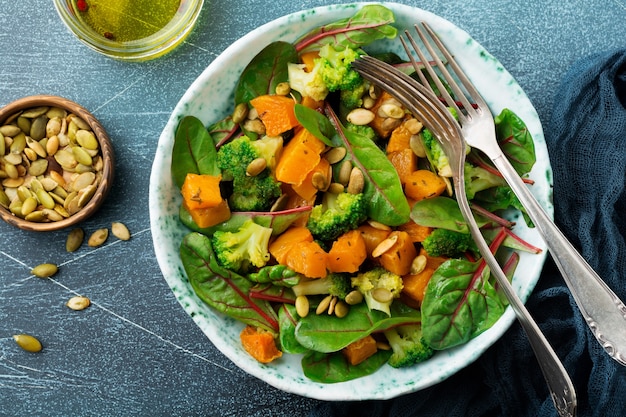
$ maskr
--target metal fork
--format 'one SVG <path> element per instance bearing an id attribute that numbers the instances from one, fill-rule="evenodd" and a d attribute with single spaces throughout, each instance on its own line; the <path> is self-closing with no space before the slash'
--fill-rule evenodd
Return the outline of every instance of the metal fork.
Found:
<path id="1" fill-rule="evenodd" d="M 484 152 L 499 170 L 524 207 L 543 238 L 592 333 L 607 353 L 620 364 L 626 365 L 626 306 L 591 267 L 557 227 L 536 200 L 502 152 L 496 139 L 493 115 L 486 103 L 452 56 L 434 32 L 426 23 L 422 23 L 423 30 L 416 24 L 416 30 L 432 60 L 436 64 L 431 64 L 408 31 L 404 33 L 426 69 L 437 85 L 447 104 L 456 108 L 462 133 L 467 143 L 471 146 Z M 463 104 L 461 109 L 448 93 L 435 73 L 433 66 L 437 67 L 457 98 Z M 429 85 L 406 43 L 402 38 L 403 45 L 424 85 Z M 437 47 L 468 94 L 469 98 L 464 93 L 435 51 L 433 44 Z M 426 32 L 432 41 L 428 41 Z"/>
<path id="2" fill-rule="evenodd" d="M 534 351 L 556 407 L 561 416 L 574 416 L 576 408 L 576 394 L 570 378 L 556 354 L 514 290 L 482 235 L 474 218 L 465 194 L 464 177 L 464 167 L 466 151 L 465 141 L 459 127 L 455 122 L 450 113 L 432 93 L 413 79 L 389 65 L 370 57 L 364 56 L 353 63 L 353 67 L 364 77 L 390 93 L 401 102 L 435 134 L 449 159 L 455 193 L 460 209 L 480 252 L 507 298 L 526 334 Z"/>

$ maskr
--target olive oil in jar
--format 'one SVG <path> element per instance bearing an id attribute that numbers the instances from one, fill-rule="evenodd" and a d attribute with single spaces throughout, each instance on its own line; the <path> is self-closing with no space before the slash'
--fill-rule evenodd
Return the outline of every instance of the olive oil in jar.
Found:
<path id="1" fill-rule="evenodd" d="M 166 26 L 174 17 L 182 0 L 76 0 L 77 14 L 96 32 L 106 38 L 120 42 L 130 42 L 148 37 L 156 33 Z"/>

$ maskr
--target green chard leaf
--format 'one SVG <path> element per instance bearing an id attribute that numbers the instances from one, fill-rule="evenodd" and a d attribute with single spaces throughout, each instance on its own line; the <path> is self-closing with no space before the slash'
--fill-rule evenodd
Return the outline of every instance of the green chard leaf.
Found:
<path id="1" fill-rule="evenodd" d="M 337 134 L 334 138 L 337 146 L 344 146 L 348 152 L 346 158 L 352 161 L 354 166 L 358 167 L 363 173 L 365 184 L 363 193 L 368 204 L 368 217 L 374 220 L 390 226 L 397 226 L 408 222 L 411 210 L 401 184 L 397 172 L 383 151 L 371 140 L 364 136 L 346 129 L 341 123 L 331 107 L 327 105 L 326 110 L 330 120 L 335 127 Z"/>
<path id="2" fill-rule="evenodd" d="M 410 217 L 416 223 L 423 226 L 446 229 L 463 233 L 469 233 L 469 228 L 461 212 L 456 200 L 448 197 L 439 196 L 425 199 L 415 203 L 411 211 Z M 479 216 L 475 216 L 479 228 L 489 222 Z"/>
<path id="3" fill-rule="evenodd" d="M 530 172 L 536 160 L 536 158 L 533 140 L 524 122 L 512 111 L 508 109 L 503 109 L 501 113 L 495 118 L 496 130 L 496 134 L 500 147 L 519 175 L 523 175 Z"/>
<path id="4" fill-rule="evenodd" d="M 484 262 L 480 261 L 474 263 L 461 259 L 451 259 L 442 264 L 435 272 L 428 284 L 422 306 L 422 328 L 425 341 L 434 349 L 444 349 L 463 344 L 492 326 L 502 315 L 506 307 L 489 279 L 490 273 Z"/>
<path id="5" fill-rule="evenodd" d="M 180 121 L 176 131 L 172 154 L 171 170 L 174 182 L 180 189 L 188 173 L 202 174 L 211 175 L 219 175 L 220 171 L 217 165 L 217 153 L 214 142 L 203 123 L 197 118 L 193 116 L 186 116 Z"/>
<path id="6" fill-rule="evenodd" d="M 311 314 L 300 320 L 295 333 L 296 338 L 301 345 L 311 350 L 327 353 L 341 350 L 351 343 L 364 337 L 376 331 L 381 331 L 397 325 L 420 322 L 421 316 L 419 311 L 410 308 L 396 300 L 391 307 L 391 316 L 377 310 L 369 310 L 366 304 L 362 303 L 350 307 L 350 311 L 346 317 L 340 319 L 334 316 Z"/>
<path id="7" fill-rule="evenodd" d="M 270 44 L 255 56 L 242 72 L 235 90 L 235 104 L 246 103 L 258 96 L 274 93 L 279 83 L 288 81 L 288 76 L 287 63 L 298 61 L 298 55 L 293 45 L 289 43 L 281 41 L 277 41 Z"/>
<path id="8" fill-rule="evenodd" d="M 296 326 L 300 318 L 297 313 L 294 305 L 288 304 L 282 304 L 278 310 L 279 324 L 280 331 L 279 332 L 279 340 L 283 352 L 287 353 L 298 354 L 307 352 L 308 350 L 299 343 L 295 337 L 295 332 Z"/>
<path id="9" fill-rule="evenodd" d="M 254 284 L 245 278 L 220 266 L 217 262 L 210 240 L 207 236 L 193 232 L 184 237 L 180 250 L 180 254 L 184 269 L 191 285 L 195 292 L 201 300 L 218 311 L 244 323 L 265 329 L 276 334 L 278 330 L 278 318 L 270 303 L 264 300 L 254 299 L 248 295 Z"/>
<path id="10" fill-rule="evenodd" d="M 397 29 L 391 25 L 395 20 L 395 16 L 391 10 L 381 5 L 368 5 L 360 9 L 352 16 L 348 18 L 339 20 L 317 28 L 306 34 L 295 42 L 297 50 L 301 53 L 309 51 L 318 50 L 326 44 L 333 44 L 337 49 L 348 47 L 352 49 L 358 49 L 376 40 L 387 38 L 392 39 L 397 36 Z"/>
<path id="11" fill-rule="evenodd" d="M 324 383 L 335 383 L 348 381 L 372 374 L 386 364 L 392 354 L 392 350 L 380 350 L 358 365 L 351 365 L 342 353 L 338 352 L 328 354 L 311 351 L 304 355 L 301 363 L 305 376 L 315 382 Z"/>
<path id="12" fill-rule="evenodd" d="M 297 119 L 302 126 L 318 139 L 328 146 L 334 146 L 334 145 L 331 139 L 335 133 L 334 127 L 327 117 L 319 112 L 313 109 L 298 103 L 294 107 L 294 112 Z"/>

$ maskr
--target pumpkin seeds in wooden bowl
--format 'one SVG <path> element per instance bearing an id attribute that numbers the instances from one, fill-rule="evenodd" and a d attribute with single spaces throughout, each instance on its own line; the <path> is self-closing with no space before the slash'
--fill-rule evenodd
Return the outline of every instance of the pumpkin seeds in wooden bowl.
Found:
<path id="1" fill-rule="evenodd" d="M 103 127 L 93 115 L 80 105 L 62 97 L 38 95 L 19 99 L 0 109 L 0 217 L 8 223 L 25 230 L 38 231 L 48 231 L 62 229 L 78 223 L 88 218 L 101 206 L 111 186 L 114 172 L 114 156 L 111 143 Z"/>

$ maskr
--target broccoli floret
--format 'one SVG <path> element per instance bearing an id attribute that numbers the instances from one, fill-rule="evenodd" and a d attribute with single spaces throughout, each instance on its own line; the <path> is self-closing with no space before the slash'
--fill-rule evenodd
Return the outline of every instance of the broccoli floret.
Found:
<path id="1" fill-rule="evenodd" d="M 374 267 L 373 269 L 359 274 L 351 279 L 352 286 L 362 293 L 367 305 L 370 310 L 378 310 L 390 315 L 390 306 L 393 300 L 399 297 L 403 287 L 403 282 L 400 276 L 381 267 Z M 380 289 L 388 290 L 392 296 L 387 300 L 381 300 L 381 293 Z"/>
<path id="2" fill-rule="evenodd" d="M 434 351 L 431 347 L 427 345 L 423 337 L 422 332 L 421 325 L 417 324 L 411 324 L 394 327 L 384 331 L 384 333 L 391 347 L 393 352 L 388 361 L 389 365 L 396 368 L 411 366 L 424 361 L 430 358 L 434 355 Z"/>
<path id="3" fill-rule="evenodd" d="M 451 177 L 452 173 L 448 158 L 439 142 L 432 132 L 428 129 L 423 129 L 421 133 L 422 143 L 423 143 L 427 158 L 433 168 L 435 168 L 440 176 L 447 177 Z"/>
<path id="4" fill-rule="evenodd" d="M 465 183 L 466 194 L 468 199 L 473 199 L 476 193 L 495 187 L 506 186 L 507 184 L 502 177 L 485 169 L 466 162 L 464 167 Z"/>
<path id="5" fill-rule="evenodd" d="M 296 296 L 305 295 L 318 295 L 329 294 L 337 297 L 343 300 L 352 289 L 351 284 L 351 279 L 349 275 L 340 273 L 332 273 L 323 278 L 302 280 L 296 285 L 291 288 Z"/>
<path id="6" fill-rule="evenodd" d="M 325 99 L 329 92 L 320 72 L 322 65 L 318 62 L 310 72 L 305 71 L 306 66 L 303 64 L 288 63 L 288 74 L 289 84 L 292 89 L 299 92 L 301 95 L 310 97 L 317 101 L 320 101 Z"/>
<path id="7" fill-rule="evenodd" d="M 357 125 L 347 122 L 344 127 L 349 131 L 362 135 L 375 142 L 379 139 L 375 130 L 371 126 L 367 125 Z"/>
<path id="8" fill-rule="evenodd" d="M 348 111 L 357 108 L 362 107 L 363 103 L 363 96 L 368 92 L 369 88 L 369 83 L 362 81 L 361 83 L 349 89 L 344 89 L 340 91 L 340 102 L 344 108 Z"/>
<path id="9" fill-rule="evenodd" d="M 238 231 L 234 232 L 230 232 L 216 231 L 211 238 L 211 242 L 218 261 L 222 266 L 235 272 L 244 273 L 249 271 L 253 266 L 259 268 L 264 266 L 270 258 L 270 255 L 268 247 L 272 229 L 261 226 L 249 219 L 242 224 Z"/>
<path id="10" fill-rule="evenodd" d="M 321 203 L 313 207 L 308 220 L 307 225 L 314 237 L 323 241 L 332 241 L 342 234 L 349 231 L 357 228 L 359 224 L 366 220 L 367 216 L 366 211 L 366 203 L 362 193 L 357 194 L 343 193 L 336 194 L 329 192 L 325 193 Z"/>
<path id="11" fill-rule="evenodd" d="M 468 251 L 477 252 L 477 247 L 470 234 L 468 233 L 463 233 L 446 229 L 439 228 L 434 230 L 423 240 L 422 245 L 426 252 L 431 256 L 457 257 Z"/>
<path id="12" fill-rule="evenodd" d="M 246 170 L 251 161 L 263 157 L 269 165 L 275 162 L 276 156 L 282 148 L 282 140 L 277 138 L 265 138 L 255 141 L 250 140 L 247 136 L 241 136 L 222 146 L 217 153 L 217 163 L 222 172 L 223 181 L 233 181 L 233 190 L 229 198 L 230 208 L 234 211 L 261 211 L 269 209 L 276 198 L 282 194 L 280 183 L 273 177 L 269 167 L 257 175 L 253 176 L 247 175 Z"/>
<path id="13" fill-rule="evenodd" d="M 326 86 L 330 92 L 341 90 L 351 90 L 363 84 L 363 80 L 359 73 L 351 67 L 351 63 L 359 57 L 359 52 L 348 47 L 338 50 L 330 44 L 325 44 L 319 51 L 320 58 L 316 62 L 316 66 L 321 65 L 319 72 Z"/>

